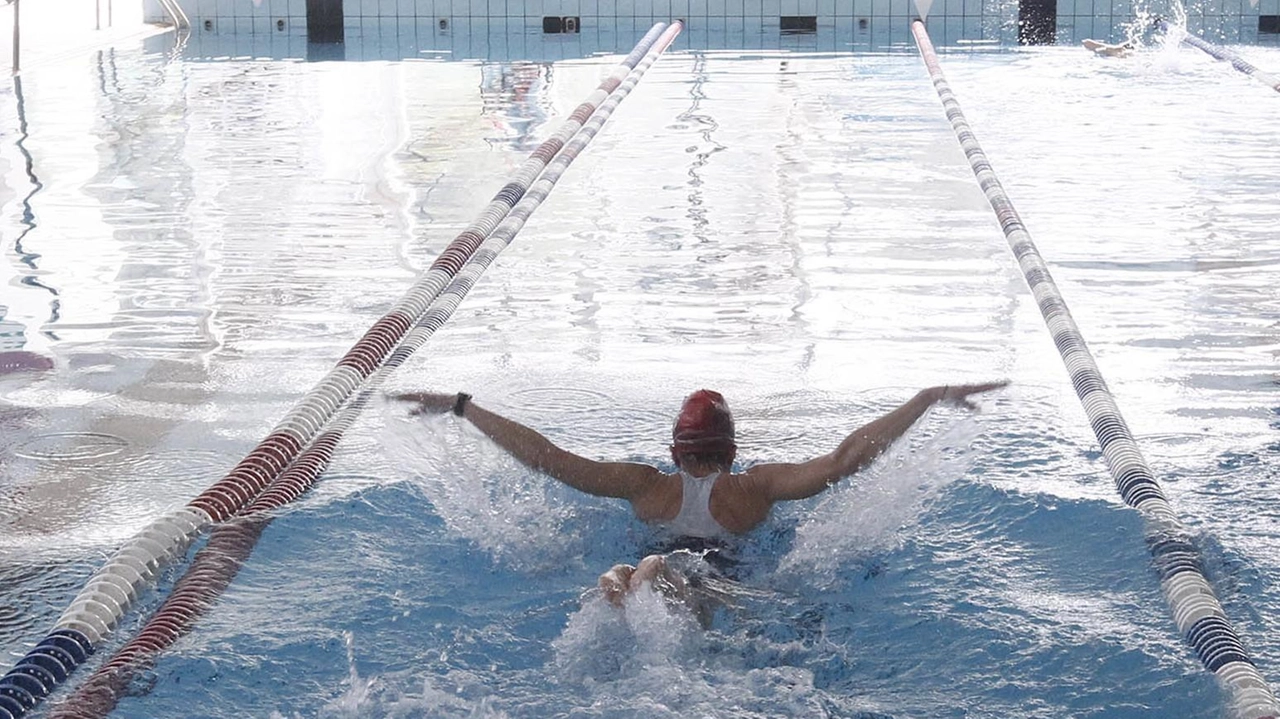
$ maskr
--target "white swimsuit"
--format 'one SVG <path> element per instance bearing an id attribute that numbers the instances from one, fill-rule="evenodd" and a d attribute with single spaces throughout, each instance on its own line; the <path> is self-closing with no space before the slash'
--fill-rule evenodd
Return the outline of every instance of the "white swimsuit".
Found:
<path id="1" fill-rule="evenodd" d="M 682 503 L 678 515 L 664 525 L 674 534 L 702 538 L 722 537 L 731 534 L 711 514 L 709 506 L 711 491 L 721 472 L 715 472 L 704 477 L 693 477 L 681 469 L 679 473 L 682 480 Z"/>

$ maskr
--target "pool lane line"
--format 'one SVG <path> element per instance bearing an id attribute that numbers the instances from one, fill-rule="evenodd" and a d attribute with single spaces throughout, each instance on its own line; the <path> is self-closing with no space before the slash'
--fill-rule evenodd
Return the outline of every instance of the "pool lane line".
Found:
<path id="1" fill-rule="evenodd" d="M 1144 518 L 1144 535 L 1177 626 L 1205 666 L 1231 694 L 1230 701 L 1234 714 L 1245 719 L 1274 719 L 1280 715 L 1280 704 L 1249 656 L 1203 574 L 1200 555 L 1188 531 L 1177 518 L 1142 455 L 1037 248 L 979 144 L 941 70 L 940 63 L 922 21 L 913 20 L 911 30 L 946 115 L 978 181 L 997 218 L 1044 319 L 1101 448 L 1119 495 Z"/>
<path id="2" fill-rule="evenodd" d="M 1162 18 L 1155 20 L 1156 27 L 1168 33 L 1180 33 L 1180 42 L 1198 48 L 1216 59 L 1229 62 L 1233 68 L 1269 86 L 1275 91 L 1280 92 L 1280 75 L 1269 73 L 1258 68 L 1231 51 L 1217 46 L 1191 34 L 1181 27 L 1170 24 Z"/>
<path id="3" fill-rule="evenodd" d="M 415 326 L 350 401 L 329 422 L 307 449 L 238 515 L 214 526 L 207 544 L 198 553 L 175 587 L 137 636 L 104 662 L 72 695 L 52 708 L 48 719 L 95 719 L 107 716 L 137 671 L 151 665 L 157 655 L 186 633 L 231 582 L 276 511 L 307 491 L 327 466 L 341 438 L 376 394 L 383 381 L 418 349 L 447 320 L 482 273 L 515 236 L 550 193 L 567 168 L 598 133 L 612 113 L 684 28 L 677 20 L 658 37 L 644 57 L 565 146 L 496 229 L 454 277 Z"/>
<path id="4" fill-rule="evenodd" d="M 328 374 L 231 472 L 188 504 L 155 520 L 115 553 L 76 596 L 48 635 L 0 679 L 0 719 L 15 719 L 28 712 L 82 664 L 125 615 L 144 586 L 154 582 L 162 567 L 185 555 L 192 542 L 210 524 L 222 522 L 241 511 L 293 462 L 337 410 L 390 354 L 470 256 L 519 201 L 539 175 L 632 72 L 668 26 L 657 22 L 609 76 L 579 105 L 553 136 L 538 146 L 476 220 L 453 240 L 392 310 L 377 321 Z"/>
<path id="5" fill-rule="evenodd" d="M 642 59 L 667 24 L 656 23 L 625 59 L 573 113 L 555 134 L 536 149 L 476 219 L 444 249 L 430 267 L 397 304 L 371 327 L 323 380 L 296 405 L 259 446 L 229 474 L 187 505 L 206 511 L 215 522 L 233 515 L 265 487 L 319 430 L 356 389 L 383 362 L 457 271 L 519 200 L 555 156 Z"/>

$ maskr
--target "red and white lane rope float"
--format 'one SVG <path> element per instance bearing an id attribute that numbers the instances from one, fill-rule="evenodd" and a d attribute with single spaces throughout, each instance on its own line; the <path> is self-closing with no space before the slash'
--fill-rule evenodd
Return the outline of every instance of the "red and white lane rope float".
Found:
<path id="1" fill-rule="evenodd" d="M 941 70 L 940 63 L 922 22 L 916 19 L 910 27 L 951 126 L 1003 230 L 1011 250 L 1033 294 L 1093 429 L 1116 487 L 1124 502 L 1138 511 L 1145 521 L 1144 535 L 1179 630 L 1198 655 L 1204 666 L 1221 680 L 1229 695 L 1234 714 L 1244 719 L 1274 719 L 1280 715 L 1280 705 L 1239 639 L 1202 571 L 1200 555 L 1188 531 L 1175 515 L 1142 455 L 1036 246 L 979 144 Z"/>
<path id="2" fill-rule="evenodd" d="M 340 440 L 388 374 L 405 361 L 448 318 L 479 275 L 511 240 L 615 109 L 683 28 L 658 22 L 551 139 L 541 144 L 475 222 L 449 245 L 405 297 L 366 333 L 338 364 L 233 471 L 186 506 L 156 520 L 118 552 L 94 576 L 54 626 L 54 630 L 0 680 L 0 719 L 16 718 L 28 712 L 89 657 L 130 608 L 140 592 L 171 561 L 182 556 L 205 527 L 215 524 L 211 536 L 155 615 L 137 635 L 95 672 L 77 692 L 54 708 L 51 717 L 102 717 L 111 710 L 128 679 L 184 633 L 228 585 L 272 516 L 271 512 L 307 491 L 327 465 Z"/>

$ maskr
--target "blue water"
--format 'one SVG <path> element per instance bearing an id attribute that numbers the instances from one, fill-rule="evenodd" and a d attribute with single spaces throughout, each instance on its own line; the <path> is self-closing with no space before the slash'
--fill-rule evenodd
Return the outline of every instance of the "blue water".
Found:
<path id="1" fill-rule="evenodd" d="M 980 401 L 980 412 L 938 407 L 875 466 L 816 498 L 782 507 L 742 544 L 742 579 L 708 631 L 646 594 L 619 613 L 591 592 L 600 571 L 641 555 L 653 537 L 619 502 L 585 497 L 522 468 L 452 417 L 421 419 L 381 402 L 364 414 L 315 490 L 279 514 L 218 605 L 138 682 L 113 716 L 414 717 L 1222 717 L 1225 696 L 1177 634 L 1143 543 L 1139 518 L 1119 502 L 1049 337 L 915 55 L 678 51 L 658 63 L 441 332 L 391 379 L 391 389 L 469 390 L 478 402 L 533 425 L 566 448 L 597 458 L 666 463 L 667 432 L 682 395 L 705 385 L 726 393 L 738 419 L 742 462 L 806 460 L 928 385 L 1007 378 L 1011 386 Z M 180 56 L 127 47 L 41 66 L 4 88 L 0 227 L 10 262 L 1 295 L 4 347 L 52 357 L 54 369 L 0 376 L 0 656 L 16 659 L 39 639 L 106 556 L 162 511 L 187 502 L 237 462 L 349 348 L 619 59 L 574 56 L 554 62 L 325 62 Z M 1202 546 L 1209 578 L 1264 676 L 1279 681 L 1280 529 L 1275 503 L 1280 398 L 1276 381 L 1280 168 L 1274 161 L 1276 93 L 1195 51 L 1151 46 L 1129 61 L 1101 61 L 1076 48 L 946 53 L 943 68 L 1050 267 L 1163 488 Z M 113 647 L 130 638 L 183 568 L 175 566 L 115 635 Z M 1280 68 L 1275 49 L 1239 48 L 1258 67 Z"/>

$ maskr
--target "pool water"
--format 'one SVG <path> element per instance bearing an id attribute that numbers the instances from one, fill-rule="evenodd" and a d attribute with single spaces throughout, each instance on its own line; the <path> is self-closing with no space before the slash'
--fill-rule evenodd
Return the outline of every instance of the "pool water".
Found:
<path id="1" fill-rule="evenodd" d="M 807 460 L 926 386 L 1008 378 L 1010 387 L 980 399 L 978 412 L 939 406 L 876 465 L 813 499 L 778 507 L 767 524 L 743 540 L 741 579 L 708 631 L 644 593 L 619 612 L 591 592 L 600 571 L 642 555 L 653 537 L 618 501 L 585 497 L 522 468 L 454 417 L 414 418 L 399 404 L 378 402 L 351 430 L 317 488 L 278 515 L 220 602 L 137 683 L 113 716 L 414 717 L 1221 717 L 1226 697 L 1177 633 L 1143 542 L 1140 518 L 1119 501 L 1055 349 L 915 54 L 676 50 L 657 63 L 444 328 L 390 379 L 388 389 L 461 390 L 587 457 L 669 464 L 667 433 L 682 396 L 703 386 L 723 391 L 737 416 L 741 462 Z M 164 510 L 183 504 L 224 474 L 323 376 L 619 60 L 612 55 L 537 62 L 210 60 L 125 47 L 38 68 L 3 89 L 0 200 L 9 276 L 0 293 L 0 348 L 50 356 L 54 369 L 0 375 L 0 650 L 13 661 L 38 641 L 104 558 Z M 1129 60 L 1102 60 L 1076 48 L 943 53 L 943 70 L 1048 264 L 1164 491 L 1199 540 L 1210 580 L 1265 677 L 1280 680 L 1280 514 L 1276 510 L 1280 401 L 1275 365 L 1280 342 L 1280 166 L 1274 161 L 1276 93 L 1196 50 L 1151 45 Z M 130 638 L 184 568 L 176 565 L 114 636 L 112 647 Z M 1280 50 L 1236 49 L 1260 68 L 1280 68 Z"/>

